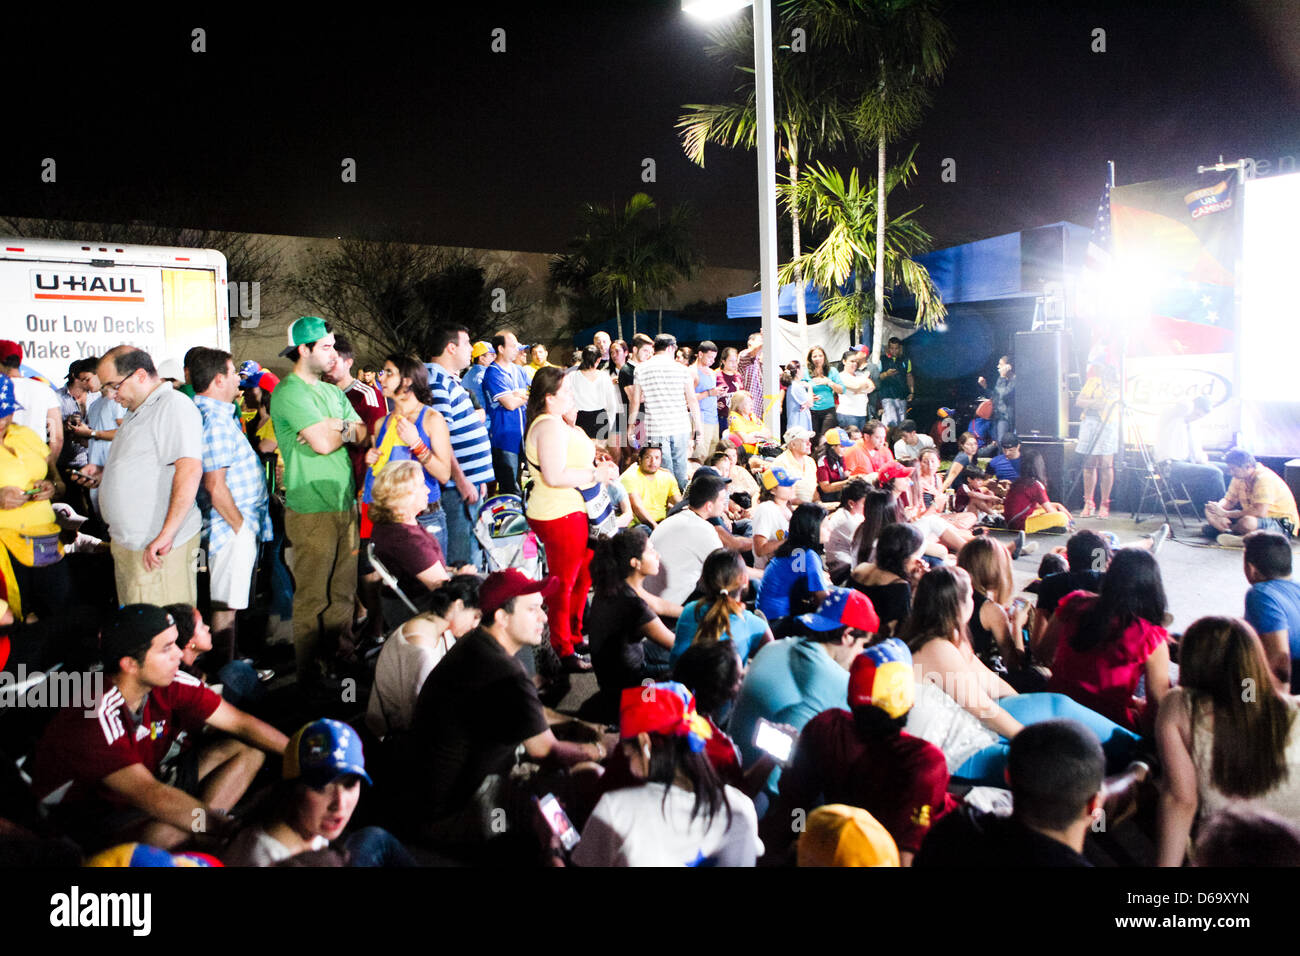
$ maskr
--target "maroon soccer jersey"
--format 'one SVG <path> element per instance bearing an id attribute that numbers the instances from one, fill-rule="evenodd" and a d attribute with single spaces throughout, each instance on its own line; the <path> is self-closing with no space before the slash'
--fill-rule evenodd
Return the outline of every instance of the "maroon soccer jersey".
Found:
<path id="1" fill-rule="evenodd" d="M 345 395 L 364 424 L 368 435 L 374 435 L 375 427 L 388 413 L 386 401 L 378 389 L 355 379 L 345 391 Z M 360 488 L 364 482 L 364 459 L 367 449 L 362 445 L 348 446 L 348 453 L 352 463 L 356 487 Z"/>
<path id="2" fill-rule="evenodd" d="M 75 803 L 98 797 L 117 803 L 123 802 L 100 787 L 100 781 L 118 770 L 140 762 L 155 776 L 174 739 L 183 731 L 198 731 L 221 703 L 221 698 L 192 676 L 180 671 L 170 685 L 148 692 L 138 726 L 117 686 L 109 686 L 92 711 L 76 706 L 63 708 L 50 723 L 36 748 L 32 787 L 43 804 Z"/>

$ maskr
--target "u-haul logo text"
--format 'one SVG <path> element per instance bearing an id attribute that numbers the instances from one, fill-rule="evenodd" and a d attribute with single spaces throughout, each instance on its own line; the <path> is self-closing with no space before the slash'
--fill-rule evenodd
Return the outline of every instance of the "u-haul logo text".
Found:
<path id="1" fill-rule="evenodd" d="M 135 276 L 36 271 L 31 273 L 33 298 L 39 300 L 131 302 L 145 302 L 145 292 Z"/>

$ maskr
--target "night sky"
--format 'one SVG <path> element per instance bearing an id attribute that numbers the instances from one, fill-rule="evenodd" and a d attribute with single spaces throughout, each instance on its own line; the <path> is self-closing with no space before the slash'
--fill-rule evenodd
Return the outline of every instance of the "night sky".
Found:
<path id="1" fill-rule="evenodd" d="M 281 20 L 279 13 L 131 13 L 106 7 L 65 19 L 40 12 L 8 10 L 0 46 L 7 78 L 0 169 L 0 214 L 97 219 L 156 219 L 215 228 L 308 235 L 354 235 L 490 248 L 560 252 L 573 230 L 577 206 L 585 200 L 622 203 L 642 189 L 662 204 L 691 200 L 700 212 L 700 242 L 709 265 L 757 268 L 755 156 L 711 147 L 703 170 L 684 159 L 673 125 L 684 103 L 727 100 L 735 80 L 702 53 L 708 32 L 671 2 L 610 3 L 478 4 L 423 20 L 366 14 Z M 924 206 L 920 218 L 941 246 L 1066 219 L 1091 225 L 1108 158 L 1116 161 L 1118 184 L 1184 174 L 1215 159 L 1300 157 L 1300 2 L 1070 4 L 1064 12 L 1040 3 L 971 2 L 949 8 L 956 52 L 925 122 L 899 145 L 918 143 L 919 180 L 898 202 Z M 874 172 L 874 152 L 827 158 Z M 190 53 L 190 30 L 207 29 L 207 53 Z M 342 158 L 357 160 L 357 183 L 340 182 Z M 39 182 L 44 157 L 57 161 L 57 183 Z M 1092 28 L 1105 28 L 1107 53 L 1091 53 Z M 656 159 L 657 183 L 641 182 L 641 161 Z M 506 53 L 491 53 L 492 29 L 506 29 Z M 939 181 L 944 158 L 956 159 L 957 182 Z"/>

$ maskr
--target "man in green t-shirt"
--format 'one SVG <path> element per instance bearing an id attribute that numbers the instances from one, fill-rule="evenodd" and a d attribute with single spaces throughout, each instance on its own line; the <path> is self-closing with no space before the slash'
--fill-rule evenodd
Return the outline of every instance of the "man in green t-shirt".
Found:
<path id="1" fill-rule="evenodd" d="M 286 512 L 285 529 L 292 551 L 294 583 L 293 629 L 299 686 L 305 693 L 321 689 L 325 655 L 336 651 L 340 636 L 350 636 L 357 576 L 358 528 L 351 463 L 345 446 L 365 440 L 365 428 L 343 391 L 321 379 L 336 363 L 335 338 L 324 321 L 317 317 L 302 317 L 289 326 L 287 348 L 280 354 L 295 361 L 293 372 L 282 380 L 271 398 L 271 419 L 285 467 Z"/>

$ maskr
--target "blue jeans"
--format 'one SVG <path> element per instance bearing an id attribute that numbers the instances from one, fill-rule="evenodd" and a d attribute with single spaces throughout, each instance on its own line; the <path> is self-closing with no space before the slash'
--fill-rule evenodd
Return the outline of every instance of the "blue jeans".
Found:
<path id="1" fill-rule="evenodd" d="M 344 847 L 349 855 L 348 866 L 353 867 L 414 867 L 418 865 L 400 841 L 384 829 L 377 827 L 366 827 L 349 835 L 344 842 Z"/>
<path id="2" fill-rule="evenodd" d="M 907 400 L 903 398 L 881 398 L 881 422 L 887 426 L 895 425 L 907 419 Z"/>
<path id="3" fill-rule="evenodd" d="M 474 527 L 478 519 L 481 503 L 486 495 L 486 485 L 477 485 L 478 501 L 473 504 L 466 503 L 454 482 L 444 486 L 441 501 L 445 518 L 445 528 L 448 546 L 447 556 L 450 567 L 466 564 L 471 564 L 482 571 L 484 559 L 481 546 L 474 534 Z"/>
<path id="4" fill-rule="evenodd" d="M 837 412 L 838 426 L 847 430 L 851 426 L 857 427 L 860 431 L 864 429 L 867 420 L 866 416 L 849 415 L 842 412 Z"/>
<path id="5" fill-rule="evenodd" d="M 444 557 L 444 566 L 448 565 L 448 530 L 445 506 L 430 514 L 423 514 L 417 517 L 417 521 L 424 530 L 434 535 L 440 546 Z M 440 503 L 444 503 L 441 499 Z"/>
<path id="6" fill-rule="evenodd" d="M 687 459 L 693 451 L 693 443 L 689 434 L 667 436 L 659 439 L 662 449 L 663 464 L 673 473 L 678 483 L 679 489 L 684 495 L 687 484 Z"/>
<path id="7" fill-rule="evenodd" d="M 998 704 L 1023 726 L 1052 719 L 1070 719 L 1084 725 L 1098 737 L 1106 756 L 1108 773 L 1118 772 L 1128 765 L 1139 739 L 1138 735 L 1064 695 L 1053 693 L 1030 693 L 999 699 Z M 1006 787 L 1005 770 L 1010 743 L 1003 740 L 976 753 L 951 775 L 977 784 Z"/>

